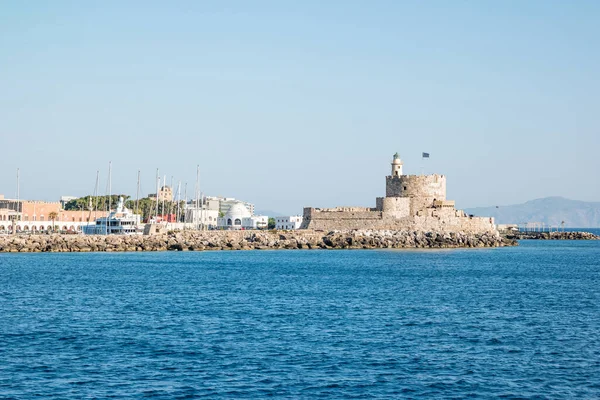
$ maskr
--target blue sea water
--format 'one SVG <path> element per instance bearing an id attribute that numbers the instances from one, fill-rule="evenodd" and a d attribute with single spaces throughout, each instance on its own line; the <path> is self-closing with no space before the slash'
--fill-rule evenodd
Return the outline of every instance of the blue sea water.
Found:
<path id="1" fill-rule="evenodd" d="M 398 250 L 280 251 L 54 254 L 0 254 L 0 398 L 54 397 L 64 399 L 97 398 L 442 398 L 600 398 L 600 242 L 576 241 L 524 241 L 516 248 L 435 251 Z"/>

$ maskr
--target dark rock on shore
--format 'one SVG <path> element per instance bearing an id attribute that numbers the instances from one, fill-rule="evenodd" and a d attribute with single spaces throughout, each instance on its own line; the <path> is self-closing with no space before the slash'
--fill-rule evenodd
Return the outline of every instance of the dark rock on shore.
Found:
<path id="1" fill-rule="evenodd" d="M 524 240 L 528 239 L 541 240 L 600 240 L 600 236 L 587 232 L 516 232 L 514 233 L 506 234 L 505 237 L 512 240 Z"/>

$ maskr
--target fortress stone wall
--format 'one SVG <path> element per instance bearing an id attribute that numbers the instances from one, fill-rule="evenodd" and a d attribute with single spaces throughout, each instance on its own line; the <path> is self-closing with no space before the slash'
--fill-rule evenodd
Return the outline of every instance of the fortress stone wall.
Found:
<path id="1" fill-rule="evenodd" d="M 301 229 L 330 230 L 352 230 L 359 229 L 400 230 L 434 232 L 461 232 L 477 234 L 484 233 L 497 233 L 493 218 L 481 217 L 471 217 L 461 210 L 456 210 L 453 201 L 446 199 L 446 177 L 438 174 L 428 175 L 402 175 L 402 163 L 396 153 L 392 162 L 392 175 L 386 177 L 386 197 L 376 198 L 376 208 L 356 207 L 341 207 L 322 209 L 309 207 L 304 209 L 304 217 Z"/>
<path id="2" fill-rule="evenodd" d="M 409 198 L 411 213 L 415 213 L 419 210 L 432 207 L 435 200 L 446 200 L 446 177 L 442 175 L 434 174 L 432 175 L 413 175 L 391 176 L 386 176 L 386 198 Z"/>

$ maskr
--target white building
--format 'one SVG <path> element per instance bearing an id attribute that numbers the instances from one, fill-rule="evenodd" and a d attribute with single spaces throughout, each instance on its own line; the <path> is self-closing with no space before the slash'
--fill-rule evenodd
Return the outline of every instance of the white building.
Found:
<path id="1" fill-rule="evenodd" d="M 242 222 L 244 229 L 266 229 L 268 226 L 268 216 L 260 216 L 254 215 L 249 218 L 245 218 Z"/>
<path id="2" fill-rule="evenodd" d="M 223 215 L 227 213 L 232 206 L 238 203 L 242 203 L 250 213 L 250 215 L 254 215 L 254 204 L 237 200 L 234 198 L 229 198 L 217 196 L 207 196 L 204 201 L 212 207 L 216 206 Z"/>
<path id="3" fill-rule="evenodd" d="M 194 204 L 187 204 L 185 208 L 185 218 L 184 222 L 187 224 L 192 224 L 206 228 L 211 229 L 217 228 L 219 214 L 219 210 L 209 209 L 206 205 L 196 208 Z"/>
<path id="4" fill-rule="evenodd" d="M 228 210 L 223 217 L 218 217 L 218 227 L 221 229 L 229 229 L 233 230 L 246 229 L 263 229 L 267 227 L 268 223 L 268 216 L 252 216 L 250 212 L 242 202 L 236 202 L 230 206 Z"/>
<path id="5" fill-rule="evenodd" d="M 302 223 L 303 217 L 298 215 L 296 216 L 286 216 L 274 217 L 276 224 L 275 228 L 279 230 L 292 230 L 299 229 Z"/>
<path id="6" fill-rule="evenodd" d="M 60 201 L 62 209 L 65 209 L 65 205 L 69 202 L 78 198 L 74 196 L 61 196 L 60 199 Z"/>

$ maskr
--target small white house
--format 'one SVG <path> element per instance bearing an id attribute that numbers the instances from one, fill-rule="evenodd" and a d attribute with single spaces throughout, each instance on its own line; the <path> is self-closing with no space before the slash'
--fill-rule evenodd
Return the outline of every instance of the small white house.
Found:
<path id="1" fill-rule="evenodd" d="M 303 220 L 302 216 L 296 215 L 298 216 L 285 216 L 275 217 L 276 226 L 275 228 L 279 230 L 292 230 L 299 229 L 301 225 Z"/>
<path id="2" fill-rule="evenodd" d="M 244 229 L 266 229 L 268 226 L 268 216 L 262 216 L 254 215 L 248 218 L 244 218 L 242 222 L 242 225 Z"/>

